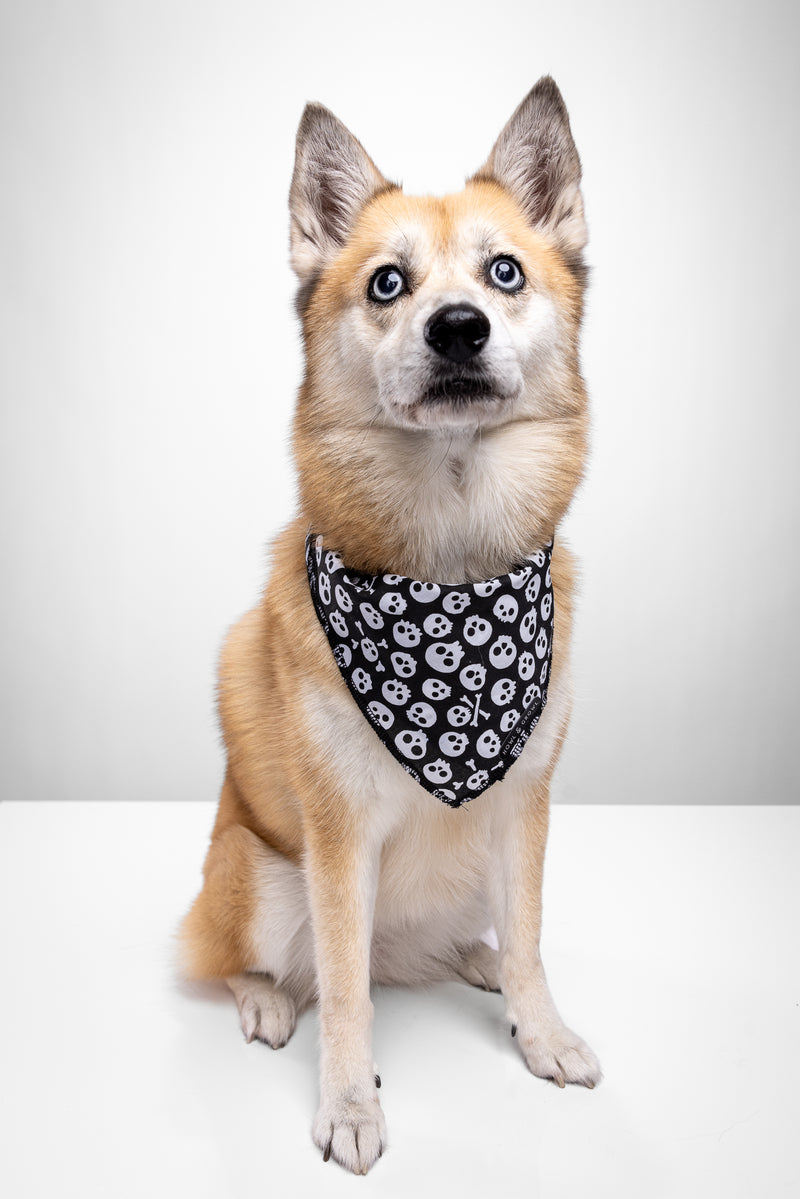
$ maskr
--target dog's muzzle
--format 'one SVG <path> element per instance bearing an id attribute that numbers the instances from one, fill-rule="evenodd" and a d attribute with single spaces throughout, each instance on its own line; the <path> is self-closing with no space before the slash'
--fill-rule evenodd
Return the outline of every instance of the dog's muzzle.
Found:
<path id="1" fill-rule="evenodd" d="M 490 321 L 481 311 L 469 304 L 444 306 L 435 312 L 426 323 L 424 334 L 426 343 L 438 354 L 452 362 L 463 363 L 477 356 L 485 345 L 490 335 Z"/>

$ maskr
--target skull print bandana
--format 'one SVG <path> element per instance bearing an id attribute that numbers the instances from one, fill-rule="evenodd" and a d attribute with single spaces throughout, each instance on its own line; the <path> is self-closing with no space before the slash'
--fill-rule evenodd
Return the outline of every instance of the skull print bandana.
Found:
<path id="1" fill-rule="evenodd" d="M 550 565 L 552 541 L 508 575 L 483 582 L 459 585 L 427 583 L 393 574 L 364 575 L 348 570 L 337 552 L 323 549 L 323 539 L 310 534 L 306 540 L 306 559 L 312 600 L 341 674 L 356 703 L 388 750 L 416 781 L 447 805 L 457 808 L 503 778 L 537 724 L 546 703 L 552 649 L 554 609 Z"/>

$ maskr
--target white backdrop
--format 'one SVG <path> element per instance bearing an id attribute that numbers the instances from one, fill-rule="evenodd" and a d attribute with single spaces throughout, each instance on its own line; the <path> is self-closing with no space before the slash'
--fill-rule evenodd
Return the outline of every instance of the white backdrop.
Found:
<path id="1" fill-rule="evenodd" d="M 556 798 L 576 802 L 794 802 L 800 794 L 796 746 L 798 655 L 797 353 L 797 6 L 777 0 L 681 0 L 659 7 L 626 0 L 379 5 L 359 0 L 274 7 L 266 2 L 4 1 L 0 7 L 0 382 L 2 401 L 2 748 L 5 798 L 206 799 L 215 796 L 223 769 L 214 716 L 214 662 L 225 628 L 255 601 L 264 577 L 266 541 L 292 513 L 295 493 L 286 440 L 301 360 L 287 259 L 287 200 L 296 123 L 307 98 L 324 101 L 359 135 L 384 172 L 414 190 L 449 191 L 481 163 L 507 116 L 540 74 L 552 72 L 566 99 L 583 164 L 592 267 L 583 357 L 595 415 L 591 469 L 568 522 L 568 538 L 583 560 L 573 731 L 556 783 Z"/>

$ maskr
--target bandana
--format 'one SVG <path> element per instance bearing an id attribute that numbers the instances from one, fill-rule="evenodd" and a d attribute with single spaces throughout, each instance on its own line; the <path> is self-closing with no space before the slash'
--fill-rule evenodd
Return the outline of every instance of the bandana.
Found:
<path id="1" fill-rule="evenodd" d="M 503 778 L 537 724 L 546 703 L 552 649 L 554 608 L 550 566 L 552 541 L 508 575 L 475 584 L 440 584 L 421 582 L 394 574 L 363 575 L 347 569 L 338 553 L 323 550 L 323 538 L 310 534 L 306 540 L 306 559 L 312 600 L 341 674 L 356 703 L 390 753 L 418 783 L 448 805 L 457 808 Z"/>

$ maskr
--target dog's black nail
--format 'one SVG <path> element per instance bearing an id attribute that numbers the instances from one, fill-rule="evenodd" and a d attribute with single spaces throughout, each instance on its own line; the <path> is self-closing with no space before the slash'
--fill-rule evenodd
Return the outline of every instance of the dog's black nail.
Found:
<path id="1" fill-rule="evenodd" d="M 332 1146 L 332 1141 L 329 1141 L 324 1151 L 323 1156 L 323 1161 L 326 1162 L 330 1159 Z"/>
<path id="2" fill-rule="evenodd" d="M 513 1039 L 516 1035 L 517 1031 L 517 1026 L 516 1024 L 512 1024 L 511 1029 L 511 1036 Z"/>
<path id="3" fill-rule="evenodd" d="M 381 1079 L 380 1075 L 376 1073 L 375 1076 L 375 1084 L 376 1088 L 381 1088 L 382 1082 L 381 1084 Z"/>

